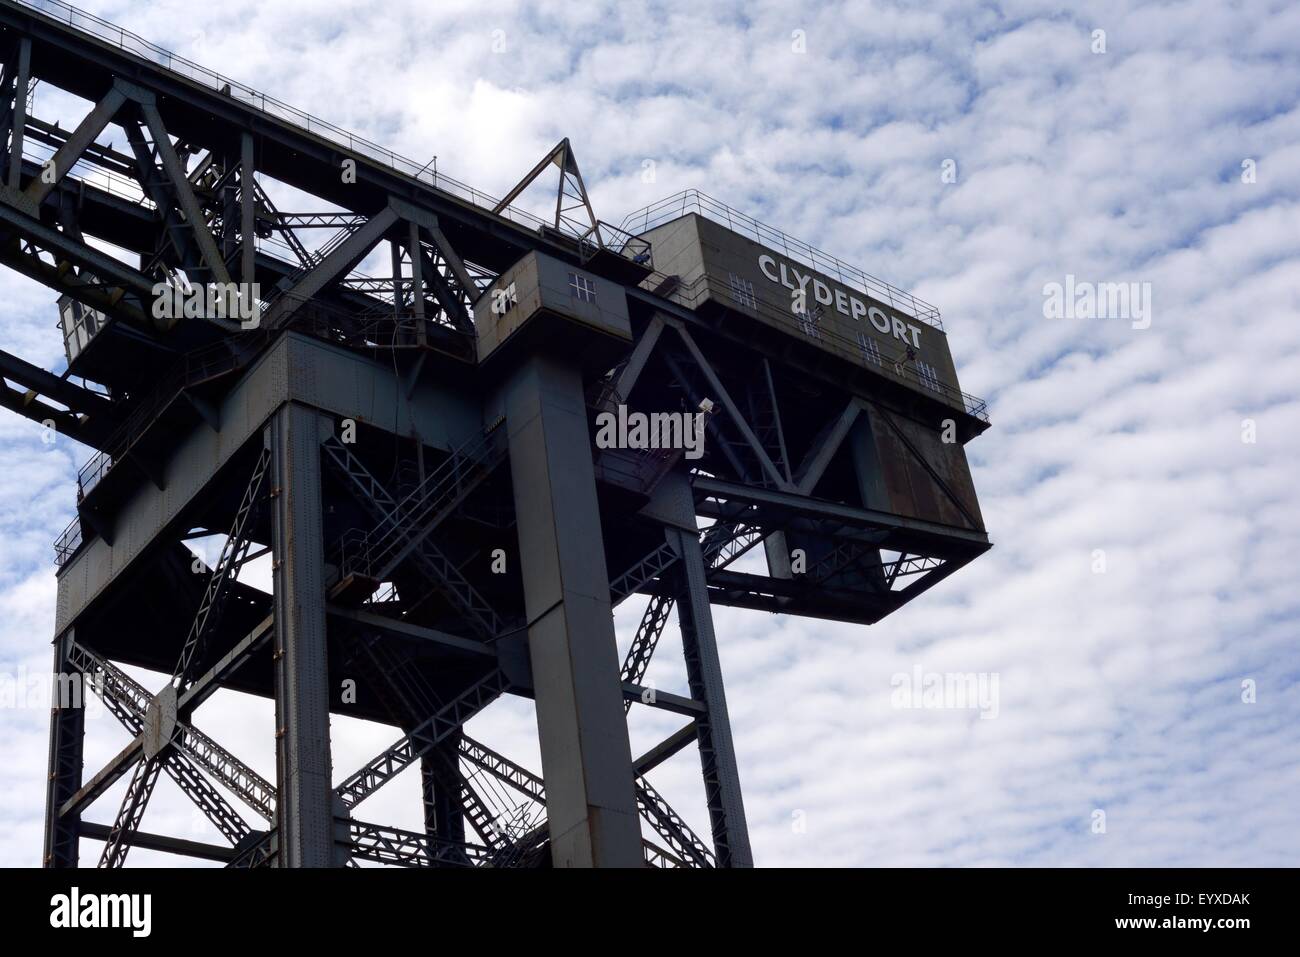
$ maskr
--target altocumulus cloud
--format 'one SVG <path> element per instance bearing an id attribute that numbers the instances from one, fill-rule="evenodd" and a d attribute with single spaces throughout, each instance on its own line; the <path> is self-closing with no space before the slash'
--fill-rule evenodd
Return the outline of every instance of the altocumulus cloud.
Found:
<path id="1" fill-rule="evenodd" d="M 1296 323 L 1300 251 L 1300 7 L 1285 3 L 1092 4 L 1086 13 L 1047 3 L 937 4 L 922 12 L 881 4 L 663 3 L 651 17 L 639 4 L 357 2 L 329 8 L 303 2 L 84 3 L 93 12 L 406 154 L 499 195 L 562 135 L 572 137 L 599 214 L 608 220 L 682 188 L 697 187 L 940 304 L 966 390 L 989 397 L 994 428 L 968 447 L 995 550 L 873 629 L 716 610 L 755 857 L 760 864 L 1288 864 L 1300 858 L 1300 696 L 1295 659 L 1300 616 L 1293 564 L 1300 547 L 1300 324 Z M 71 516 L 73 474 L 85 450 L 42 443 L 35 425 L 0 416 L 1 654 L 5 670 L 47 668 L 54 590 L 47 544 Z M 32 709 L 1 711 L 0 863 L 38 862 L 46 713 Z M 1151 283 L 1151 328 L 1103 319 L 1045 319 L 1042 289 L 1071 275 L 1082 281 Z M 999 712 L 893 708 L 891 676 L 923 670 L 999 675 Z M 57 369 L 60 359 L 50 295 L 3 272 L 3 347 Z M 264 773 L 271 773 L 269 707 L 216 697 L 202 722 Z M 694 759 L 686 753 L 655 772 L 656 785 L 699 831 L 707 831 Z M 516 706 L 477 721 L 475 732 L 537 769 L 531 715 Z M 160 786 L 149 827 L 205 835 L 181 796 Z M 414 781 L 401 780 L 375 797 L 374 818 L 416 825 Z M 388 743 L 383 729 L 335 726 L 356 741 L 335 751 L 340 772 Z M 662 689 L 685 687 L 671 632 L 649 674 Z M 99 766 L 124 742 L 107 719 L 92 729 L 87 765 Z M 634 751 L 675 728 L 650 717 L 632 727 Z M 619 613 L 620 639 L 629 640 L 641 608 Z"/>

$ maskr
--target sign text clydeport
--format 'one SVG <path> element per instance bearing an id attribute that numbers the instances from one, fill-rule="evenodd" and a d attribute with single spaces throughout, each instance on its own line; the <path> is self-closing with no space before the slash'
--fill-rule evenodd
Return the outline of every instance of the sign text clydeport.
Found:
<path id="1" fill-rule="evenodd" d="M 885 335 L 891 335 L 916 348 L 920 348 L 920 328 L 895 316 L 891 317 L 878 307 L 868 305 L 858 298 L 839 288 L 832 290 L 828 284 L 810 274 L 802 274 L 794 265 L 779 261 L 770 255 L 763 254 L 758 257 L 758 266 L 764 277 L 789 289 L 805 291 L 811 281 L 813 298 L 820 304 L 833 307 L 840 313 L 859 322 L 864 315 L 876 330 Z"/>

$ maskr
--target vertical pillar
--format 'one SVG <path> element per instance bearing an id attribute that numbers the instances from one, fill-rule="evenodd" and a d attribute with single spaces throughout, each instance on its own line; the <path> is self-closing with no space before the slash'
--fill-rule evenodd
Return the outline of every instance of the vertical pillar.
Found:
<path id="1" fill-rule="evenodd" d="M 7 184 L 10 190 L 21 189 L 22 158 L 27 116 L 27 100 L 31 76 L 30 70 L 31 44 L 30 37 L 19 38 L 17 50 L 14 95 L 12 107 L 12 124 Z"/>
<path id="2" fill-rule="evenodd" d="M 862 503 L 865 508 L 889 512 L 893 511 L 875 438 L 869 409 L 864 409 L 857 418 L 848 435 L 848 446 Z M 876 559 L 862 572 L 872 586 L 881 591 L 889 590 L 877 550 Z"/>
<path id="3" fill-rule="evenodd" d="M 89 686 L 90 676 L 75 673 L 69 665 L 69 649 L 74 638 L 74 631 L 69 629 L 54 640 L 54 652 L 46 813 L 43 863 L 46 868 L 76 868 L 79 856 L 80 811 L 62 817 L 59 810 L 82 786 L 85 696 L 92 693 Z"/>
<path id="4" fill-rule="evenodd" d="M 417 343 L 421 345 L 426 344 L 427 331 L 425 321 L 425 297 L 418 223 L 408 222 L 407 246 L 411 265 L 411 280 L 413 313 L 415 321 Z"/>
<path id="5" fill-rule="evenodd" d="M 723 680 L 707 589 L 706 575 L 689 481 L 683 473 L 675 472 L 666 477 L 655 494 L 675 523 L 667 527 L 667 536 L 681 557 L 677 609 L 691 697 L 704 702 L 708 710 L 696 720 L 703 776 L 717 863 L 723 867 L 752 867 L 752 857 L 723 684 Z"/>
<path id="6" fill-rule="evenodd" d="M 890 501 L 869 412 L 865 409 L 857 418 L 848 435 L 849 449 L 863 506 L 870 509 L 890 511 Z"/>
<path id="7" fill-rule="evenodd" d="M 276 412 L 267 431 L 273 501 L 273 567 L 275 636 L 278 861 L 282 867 L 321 867 L 333 865 L 333 792 L 331 786 L 330 728 L 326 627 L 320 462 L 321 418 L 309 408 L 288 402 Z"/>
<path id="8" fill-rule="evenodd" d="M 460 735 L 458 731 L 432 753 L 421 758 L 421 764 L 423 799 L 425 812 L 425 831 L 430 837 L 459 844 L 465 843 L 465 823 L 459 795 L 459 784 L 454 773 Z"/>
<path id="9" fill-rule="evenodd" d="M 240 209 L 241 221 L 240 232 L 242 245 L 240 275 L 241 281 L 247 285 L 255 281 L 256 246 L 255 231 L 255 198 L 254 143 L 252 134 L 244 131 L 241 135 L 240 160 Z"/>
<path id="10" fill-rule="evenodd" d="M 505 387 L 505 404 L 540 745 L 545 780 L 553 862 L 557 866 L 642 866 L 643 862 L 611 604 L 580 372 L 553 358 L 535 354 L 522 363 Z"/>

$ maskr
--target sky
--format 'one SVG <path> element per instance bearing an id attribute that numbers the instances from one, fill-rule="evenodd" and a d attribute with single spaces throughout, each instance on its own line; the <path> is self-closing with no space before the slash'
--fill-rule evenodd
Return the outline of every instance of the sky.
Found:
<path id="1" fill-rule="evenodd" d="M 1300 544 L 1300 4 L 1259 2 L 1060 5 L 1040 2 L 891 4 L 345 2 L 82 2 L 89 11 L 276 97 L 499 196 L 564 136 L 570 137 L 598 215 L 609 222 L 665 196 L 695 187 L 939 306 L 964 390 L 988 399 L 992 428 L 966 447 L 993 550 L 872 628 L 714 608 L 754 859 L 759 866 L 1256 866 L 1300 863 L 1300 595 L 1294 563 Z M 76 469 L 91 452 L 10 413 L 0 421 L 0 680 L 48 671 L 56 588 L 50 543 L 73 516 Z M 0 706 L 0 865 L 39 863 L 49 703 L 25 699 Z M 0 348 L 58 371 L 63 362 L 52 293 L 7 271 L 0 275 Z M 269 703 L 222 693 L 201 708 L 195 722 L 270 778 L 274 770 Z M 896 675 L 982 675 L 997 707 L 899 707 Z M 1055 317 L 1047 292 L 1064 284 L 1137 283 L 1142 314 Z M 518 700 L 494 706 L 470 732 L 539 771 L 531 706 Z M 690 749 L 649 776 L 698 833 L 708 833 L 698 762 Z M 164 779 L 141 826 L 201 841 L 216 835 Z M 336 781 L 393 740 L 392 729 L 335 720 Z M 418 775 L 408 772 L 365 804 L 366 818 L 418 827 Z M 87 777 L 127 741 L 110 715 L 88 720 Z M 648 673 L 660 689 L 685 690 L 679 643 L 670 629 Z M 638 708 L 630 733 L 637 754 L 681 722 Z M 630 600 L 616 618 L 622 648 L 635 630 L 642 603 Z M 124 781 L 86 814 L 111 822 Z M 180 859 L 134 850 L 128 862 L 176 864 Z M 85 841 L 82 863 L 93 863 L 100 845 Z M 164 677 L 135 672 L 153 690 Z"/>

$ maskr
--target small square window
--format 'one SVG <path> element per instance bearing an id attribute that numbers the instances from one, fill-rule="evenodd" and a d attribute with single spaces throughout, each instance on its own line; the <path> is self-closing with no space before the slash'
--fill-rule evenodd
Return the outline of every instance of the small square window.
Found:
<path id="1" fill-rule="evenodd" d="M 806 309 L 796 309 L 795 313 L 802 331 L 811 338 L 818 339 L 822 338 L 821 334 L 820 325 L 824 312 L 821 305 L 817 305 L 810 311 Z"/>
<path id="2" fill-rule="evenodd" d="M 918 360 L 916 365 L 918 380 L 922 385 L 936 392 L 941 392 L 942 388 L 935 368 L 925 362 Z"/>
<path id="3" fill-rule="evenodd" d="M 756 307 L 756 299 L 752 282 L 734 273 L 729 273 L 732 298 L 739 304 L 752 309 Z"/>
<path id="4" fill-rule="evenodd" d="M 878 344 L 874 338 L 868 336 L 865 332 L 858 331 L 858 340 L 864 362 L 870 362 L 878 366 L 882 366 L 882 355 Z"/>
<path id="5" fill-rule="evenodd" d="M 596 291 L 594 281 L 580 274 L 570 272 L 568 275 L 571 294 L 580 301 L 594 303 L 596 299 Z"/>

